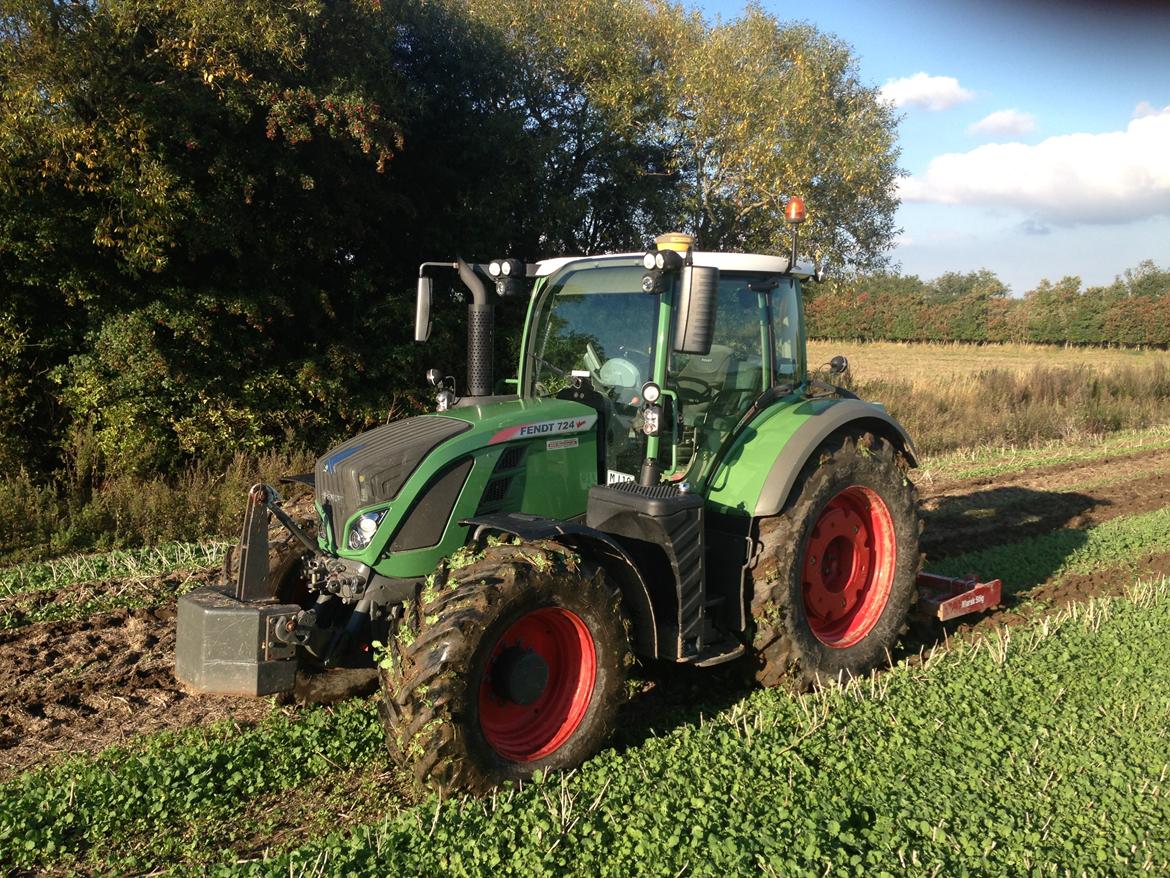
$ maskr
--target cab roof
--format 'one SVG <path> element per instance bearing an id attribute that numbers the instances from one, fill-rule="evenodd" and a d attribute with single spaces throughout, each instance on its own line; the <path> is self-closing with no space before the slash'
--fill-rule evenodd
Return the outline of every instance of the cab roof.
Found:
<path id="1" fill-rule="evenodd" d="M 765 273 L 788 273 L 790 257 L 773 255 L 694 251 L 691 256 L 695 265 L 718 268 L 722 271 L 747 271 Z M 636 258 L 640 258 L 644 253 L 638 252 L 586 257 L 557 257 L 537 262 L 535 275 L 539 277 L 551 275 L 571 263 Z M 811 279 L 815 269 L 811 262 L 798 260 L 793 275 L 803 280 Z"/>

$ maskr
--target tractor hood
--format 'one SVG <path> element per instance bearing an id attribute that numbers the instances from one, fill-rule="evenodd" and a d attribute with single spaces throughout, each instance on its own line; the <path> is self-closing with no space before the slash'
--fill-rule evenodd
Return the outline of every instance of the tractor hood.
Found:
<path id="1" fill-rule="evenodd" d="M 408 517 L 434 519 L 422 530 L 437 534 L 446 530 L 449 503 L 460 497 L 460 508 L 470 502 L 470 514 L 475 512 L 480 498 L 470 496 L 471 491 L 487 489 L 494 473 L 514 458 L 522 468 L 552 452 L 548 462 L 556 461 L 560 478 L 578 491 L 588 490 L 582 479 L 596 482 L 597 467 L 593 441 L 597 411 L 574 401 L 547 399 L 521 399 L 455 408 L 440 414 L 429 414 L 395 421 L 360 434 L 330 450 L 315 463 L 314 486 L 326 546 L 347 555 L 346 534 L 358 514 L 370 509 L 389 509 L 379 530 L 385 537 L 411 524 L 416 533 L 422 526 L 419 521 L 408 522 Z M 500 462 L 500 455 L 509 447 L 532 444 L 541 453 L 511 455 Z M 394 552 L 419 541 L 396 542 Z M 450 500 L 438 504 L 435 493 Z M 369 563 L 382 556 L 369 555 Z"/>
<path id="2" fill-rule="evenodd" d="M 347 519 L 358 509 L 394 500 L 405 482 L 427 455 L 445 440 L 471 429 L 471 423 L 453 418 L 434 416 L 418 416 L 393 422 L 362 433 L 331 450 L 317 461 L 314 474 L 314 489 L 324 514 L 330 521 L 333 533 L 340 535 Z"/>

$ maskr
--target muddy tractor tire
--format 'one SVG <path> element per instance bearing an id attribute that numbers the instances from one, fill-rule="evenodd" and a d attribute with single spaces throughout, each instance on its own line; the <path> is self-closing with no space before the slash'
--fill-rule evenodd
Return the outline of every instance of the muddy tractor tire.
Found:
<path id="1" fill-rule="evenodd" d="M 907 476 L 907 464 L 886 439 L 869 434 L 840 436 L 827 442 L 804 467 L 782 512 L 760 523 L 761 558 L 753 572 L 751 668 L 757 682 L 765 686 L 787 684 L 799 689 L 858 676 L 886 663 L 906 625 L 917 594 L 916 577 L 921 565 L 917 492 Z"/>
<path id="2" fill-rule="evenodd" d="M 506 781 L 528 779 L 536 771 L 574 767 L 595 753 L 610 736 L 632 658 L 619 593 L 606 583 L 605 573 L 553 542 L 492 545 L 468 565 L 459 568 L 459 555 L 436 573 L 435 580 L 406 611 L 397 633 L 390 639 L 380 672 L 383 697 L 380 709 L 391 756 L 423 786 L 445 791 L 484 792 Z"/>

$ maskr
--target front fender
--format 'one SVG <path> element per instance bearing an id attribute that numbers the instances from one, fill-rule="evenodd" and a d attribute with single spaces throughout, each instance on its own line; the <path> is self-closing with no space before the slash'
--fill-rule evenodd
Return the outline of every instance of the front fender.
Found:
<path id="1" fill-rule="evenodd" d="M 520 513 L 497 513 L 460 521 L 460 525 L 469 525 L 473 544 L 491 533 L 508 534 L 527 541 L 551 540 L 588 556 L 601 565 L 610 579 L 617 584 L 632 622 L 633 646 L 635 652 L 644 657 L 655 658 L 659 655 L 655 615 L 648 588 L 634 560 L 619 542 L 610 535 L 576 522 L 552 519 Z"/>

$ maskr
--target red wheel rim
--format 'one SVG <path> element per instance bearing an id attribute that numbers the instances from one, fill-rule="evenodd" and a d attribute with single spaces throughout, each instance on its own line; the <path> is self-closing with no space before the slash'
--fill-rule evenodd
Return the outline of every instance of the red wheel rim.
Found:
<path id="1" fill-rule="evenodd" d="M 545 758 L 566 743 L 580 725 L 590 704 L 596 675 L 596 651 L 588 628 L 576 614 L 559 607 L 547 607 L 526 614 L 508 628 L 493 648 L 479 693 L 480 726 L 488 743 L 500 756 L 515 762 L 529 762 Z M 542 662 L 545 674 L 542 685 L 541 672 Z"/>
<path id="2" fill-rule="evenodd" d="M 823 643 L 834 648 L 848 648 L 860 642 L 874 627 L 886 606 L 892 589 L 896 557 L 896 540 L 892 517 L 886 504 L 873 490 L 860 486 L 849 486 L 832 498 L 821 513 L 808 538 L 803 556 L 802 575 L 804 608 L 812 633 Z"/>

